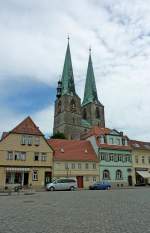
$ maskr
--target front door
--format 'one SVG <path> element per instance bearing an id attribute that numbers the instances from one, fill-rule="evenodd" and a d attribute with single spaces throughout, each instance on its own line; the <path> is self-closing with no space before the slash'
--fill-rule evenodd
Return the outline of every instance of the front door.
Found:
<path id="1" fill-rule="evenodd" d="M 83 176 L 79 176 L 75 177 L 77 178 L 77 184 L 78 188 L 83 188 Z"/>
<path id="2" fill-rule="evenodd" d="M 51 172 L 45 172 L 45 187 L 46 185 L 47 184 L 51 182 L 51 178 L 52 176 Z"/>

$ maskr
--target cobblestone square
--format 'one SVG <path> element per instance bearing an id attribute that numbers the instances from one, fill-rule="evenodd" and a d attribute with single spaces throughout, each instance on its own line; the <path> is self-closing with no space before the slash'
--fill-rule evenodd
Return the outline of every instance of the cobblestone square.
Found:
<path id="1" fill-rule="evenodd" d="M 150 232 L 150 188 L 142 188 L 104 191 L 95 191 L 53 192 L 39 192 L 32 195 L 24 195 L 0 196 L 0 233 L 52 233 L 95 233 L 99 232 L 104 233 L 145 233 Z"/>

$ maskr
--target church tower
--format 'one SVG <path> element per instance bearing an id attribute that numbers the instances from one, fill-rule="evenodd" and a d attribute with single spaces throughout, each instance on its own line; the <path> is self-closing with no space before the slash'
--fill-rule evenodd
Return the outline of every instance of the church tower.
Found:
<path id="1" fill-rule="evenodd" d="M 91 48 L 90 50 L 89 59 L 88 63 L 88 67 L 87 71 L 85 87 L 84 94 L 84 98 L 82 104 L 82 117 L 83 121 L 87 122 L 92 128 L 94 126 L 105 127 L 104 107 L 104 106 L 99 102 L 97 92 L 96 86 L 95 79 L 92 62 L 91 53 Z"/>
<path id="2" fill-rule="evenodd" d="M 69 41 L 69 37 L 68 39 L 68 43 L 65 58 L 62 76 L 61 80 L 58 82 L 57 93 L 55 104 L 54 127 L 53 132 L 54 134 L 58 132 L 64 133 L 67 139 L 78 139 L 80 138 L 80 134 L 81 128 L 80 129 L 81 119 L 81 101 L 79 97 L 76 93 L 74 81 L 74 77 L 73 72 L 71 57 Z"/>

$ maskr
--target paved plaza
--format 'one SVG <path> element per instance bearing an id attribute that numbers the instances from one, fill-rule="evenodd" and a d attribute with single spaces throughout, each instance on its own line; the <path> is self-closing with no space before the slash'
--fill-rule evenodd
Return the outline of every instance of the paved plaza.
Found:
<path id="1" fill-rule="evenodd" d="M 137 189 L 111 190 L 109 191 L 95 191 L 53 192 L 39 192 L 33 195 L 26 195 L 20 194 L 19 196 L 15 195 L 9 196 L 0 196 L 0 233 L 62 233 L 105 233 L 145 233 L 150 232 L 150 188 L 139 188 Z"/>

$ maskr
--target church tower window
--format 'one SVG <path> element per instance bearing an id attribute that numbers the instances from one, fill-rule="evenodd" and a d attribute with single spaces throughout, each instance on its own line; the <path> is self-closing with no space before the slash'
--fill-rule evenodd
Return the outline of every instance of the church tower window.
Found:
<path id="1" fill-rule="evenodd" d="M 96 107 L 96 109 L 95 114 L 97 119 L 101 118 L 100 117 L 100 112 L 98 107 Z"/>
<path id="2" fill-rule="evenodd" d="M 70 108 L 72 112 L 75 112 L 76 110 L 76 105 L 74 100 L 72 99 L 70 104 Z"/>

